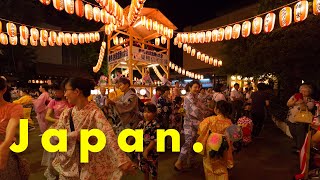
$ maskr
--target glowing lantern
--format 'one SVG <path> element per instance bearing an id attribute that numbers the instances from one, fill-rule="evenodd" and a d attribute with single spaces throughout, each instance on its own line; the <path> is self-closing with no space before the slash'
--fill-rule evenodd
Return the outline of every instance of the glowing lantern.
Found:
<path id="1" fill-rule="evenodd" d="M 31 46 L 37 46 L 38 45 L 38 41 L 33 39 L 34 38 L 30 37 L 30 42 Z"/>
<path id="2" fill-rule="evenodd" d="M 215 59 L 213 61 L 213 66 L 218 66 L 218 61 L 219 60 Z"/>
<path id="3" fill-rule="evenodd" d="M 85 33 L 85 41 L 86 43 L 90 43 L 90 34 L 89 33 Z"/>
<path id="4" fill-rule="evenodd" d="M 100 41 L 100 36 L 99 32 L 95 32 L 94 34 L 95 38 L 95 41 Z"/>
<path id="5" fill-rule="evenodd" d="M 158 22 L 158 26 L 159 32 L 157 33 L 162 34 L 163 34 L 164 27 L 163 24 L 159 23 Z"/>
<path id="6" fill-rule="evenodd" d="M 93 17 L 94 21 L 99 22 L 100 22 L 101 14 L 100 16 L 101 13 L 99 8 L 98 7 L 94 7 L 93 10 Z"/>
<path id="7" fill-rule="evenodd" d="M 2 31 L 2 22 L 0 20 L 0 34 Z"/>
<path id="8" fill-rule="evenodd" d="M 316 15 L 320 14 L 320 0 L 313 0 L 313 14 Z"/>
<path id="9" fill-rule="evenodd" d="M 205 38 L 206 34 L 205 32 L 201 32 L 200 35 L 200 43 L 204 43 L 205 42 Z"/>
<path id="10" fill-rule="evenodd" d="M 209 59 L 209 58 L 208 54 L 206 57 L 205 55 L 205 63 L 208 63 Z"/>
<path id="11" fill-rule="evenodd" d="M 65 38 L 61 38 L 59 35 L 56 40 L 56 45 L 61 46 L 62 46 L 63 40 Z"/>
<path id="12" fill-rule="evenodd" d="M 181 74 L 182 70 L 180 66 L 178 69 L 178 73 Z"/>
<path id="13" fill-rule="evenodd" d="M 49 37 L 48 42 L 48 43 L 50 46 L 54 46 L 55 44 Z"/>
<path id="14" fill-rule="evenodd" d="M 0 36 L 0 41 L 2 45 L 7 45 L 8 43 L 8 37 L 5 33 L 1 33 Z"/>
<path id="15" fill-rule="evenodd" d="M 171 38 L 169 39 L 173 38 L 173 29 L 168 29 L 168 36 L 167 34 L 168 38 Z"/>
<path id="16" fill-rule="evenodd" d="M 187 51 L 188 45 L 187 44 L 183 44 L 183 51 Z"/>
<path id="17" fill-rule="evenodd" d="M 234 39 L 238 39 L 240 35 L 241 25 L 240 24 L 236 24 L 233 26 L 232 33 L 232 38 Z"/>
<path id="18" fill-rule="evenodd" d="M 175 64 L 173 62 L 171 65 L 171 69 L 173 70 L 175 66 Z"/>
<path id="19" fill-rule="evenodd" d="M 187 53 L 191 53 L 191 46 L 188 46 L 187 49 Z"/>
<path id="20" fill-rule="evenodd" d="M 166 43 L 166 37 L 165 36 L 161 36 L 161 43 L 164 44 Z"/>
<path id="21" fill-rule="evenodd" d="M 83 17 L 85 13 L 84 8 L 85 10 L 83 2 L 81 1 L 83 0 L 76 0 L 75 3 L 75 11 L 77 16 L 82 17 Z"/>
<path id="22" fill-rule="evenodd" d="M 251 29 L 251 22 L 249 21 L 245 21 L 242 25 L 242 32 L 241 30 L 242 34 L 243 37 L 248 37 L 250 35 Z"/>
<path id="23" fill-rule="evenodd" d="M 232 32 L 233 28 L 231 26 L 227 26 L 225 29 L 225 40 L 230 40 L 232 36 Z"/>
<path id="24" fill-rule="evenodd" d="M 179 67 L 176 65 L 175 64 L 175 69 L 173 70 L 177 71 Z"/>
<path id="25" fill-rule="evenodd" d="M 45 42 L 49 41 L 48 40 L 48 31 L 44 30 L 40 30 L 40 40 L 41 40 Z"/>
<path id="26" fill-rule="evenodd" d="M 222 65 L 222 61 L 220 59 L 218 62 L 218 67 L 221 67 Z"/>
<path id="27" fill-rule="evenodd" d="M 64 37 L 64 44 L 68 46 L 69 45 L 70 45 L 72 41 L 72 37 L 70 33 L 66 33 Z"/>
<path id="28" fill-rule="evenodd" d="M 94 33 L 90 33 L 90 40 L 91 42 L 95 42 L 95 34 Z"/>
<path id="29" fill-rule="evenodd" d="M 54 8 L 60 11 L 62 11 L 64 8 L 64 0 L 53 0 L 53 2 Z"/>
<path id="30" fill-rule="evenodd" d="M 303 21 L 307 18 L 308 14 L 308 1 L 299 1 L 294 7 L 294 20 L 295 22 L 299 22 Z"/>
<path id="31" fill-rule="evenodd" d="M 201 52 L 197 52 L 197 57 L 196 55 L 197 59 L 201 59 Z"/>
<path id="32" fill-rule="evenodd" d="M 39 41 L 39 33 L 38 29 L 34 28 L 31 28 L 30 31 L 30 35 L 33 39 L 37 41 L 38 39 Z"/>
<path id="33" fill-rule="evenodd" d="M 113 36 L 113 43 L 114 45 L 118 45 L 118 41 L 119 43 L 118 38 L 116 35 L 114 38 Z"/>
<path id="34" fill-rule="evenodd" d="M 167 35 L 168 27 L 165 26 L 163 30 L 163 35 L 166 36 Z"/>
<path id="35" fill-rule="evenodd" d="M 204 61 L 205 59 L 206 54 L 205 56 L 205 54 L 201 54 L 201 59 L 200 57 L 201 61 Z"/>
<path id="36" fill-rule="evenodd" d="M 211 40 L 211 31 L 207 31 L 206 34 L 205 38 L 205 42 L 210 42 Z"/>
<path id="37" fill-rule="evenodd" d="M 155 38 L 155 45 L 159 46 L 160 44 L 160 39 L 159 38 Z"/>
<path id="38" fill-rule="evenodd" d="M 24 46 L 27 46 L 28 44 L 28 39 L 26 39 L 21 36 L 20 37 L 20 44 Z"/>
<path id="39" fill-rule="evenodd" d="M 17 45 L 18 40 L 17 36 L 13 36 L 15 37 L 9 37 L 9 41 L 11 45 Z"/>
<path id="40" fill-rule="evenodd" d="M 252 25 L 252 33 L 255 35 L 260 34 L 261 30 L 262 32 L 262 27 L 263 21 L 261 17 L 257 17 L 253 20 Z"/>
<path id="41" fill-rule="evenodd" d="M 73 45 L 77 45 L 78 43 L 78 35 L 75 33 L 73 33 L 72 36 L 72 43 Z"/>
<path id="42" fill-rule="evenodd" d="M 193 49 L 191 51 L 191 56 L 195 56 L 196 51 L 197 50 Z"/>
<path id="43" fill-rule="evenodd" d="M 9 23 L 6 24 L 7 32 L 10 37 L 16 36 L 17 34 L 17 29 L 15 24 L 9 22 Z"/>
<path id="44" fill-rule="evenodd" d="M 276 15 L 273 13 L 269 13 L 265 16 L 264 23 L 264 31 L 267 33 L 271 32 L 274 28 L 275 21 Z"/>
<path id="45" fill-rule="evenodd" d="M 51 2 L 51 0 L 40 0 L 41 3 L 45 5 L 49 5 Z"/>
<path id="46" fill-rule="evenodd" d="M 292 21 L 292 9 L 290 7 L 286 7 L 282 9 L 281 10 L 279 13 L 279 22 L 281 27 L 285 27 L 290 25 Z"/>
<path id="47" fill-rule="evenodd" d="M 213 64 L 213 58 L 211 56 L 209 59 L 209 63 L 208 61 L 209 64 Z"/>
<path id="48" fill-rule="evenodd" d="M 218 32 L 218 39 L 217 37 L 218 41 L 222 41 L 224 38 L 224 28 L 220 28 Z"/>
<path id="49" fill-rule="evenodd" d="M 40 45 L 44 47 L 48 46 L 47 45 L 47 41 L 42 41 L 40 38 Z"/>
<path id="50" fill-rule="evenodd" d="M 75 5 L 74 4 L 74 0 L 64 0 L 65 11 L 69 14 L 73 14 L 74 13 L 74 9 Z"/>
<path id="51" fill-rule="evenodd" d="M 102 23 L 107 23 L 108 20 L 106 19 L 108 19 L 107 14 L 108 14 L 106 10 L 105 9 L 101 9 L 100 14 L 100 18 Z"/>
<path id="52" fill-rule="evenodd" d="M 148 19 L 147 21 L 146 28 L 149 30 L 153 29 L 152 28 L 153 23 L 152 19 Z"/>
<path id="53" fill-rule="evenodd" d="M 79 44 L 84 44 L 85 42 L 85 35 L 82 33 L 81 32 L 78 36 L 79 40 Z"/>
<path id="54" fill-rule="evenodd" d="M 50 31 L 49 35 L 50 35 L 49 39 L 53 42 L 51 43 L 55 43 L 57 37 L 57 33 L 54 31 Z M 50 43 L 49 44 L 50 46 Z"/>
<path id="55" fill-rule="evenodd" d="M 183 43 L 181 42 L 178 43 L 178 48 L 182 48 Z"/>
<path id="56" fill-rule="evenodd" d="M 219 31 L 217 30 L 213 30 L 212 33 L 212 42 L 217 42 L 218 41 L 218 37 Z"/>
<path id="57" fill-rule="evenodd" d="M 29 37 L 29 31 L 27 27 L 25 26 L 20 26 L 19 28 L 20 32 L 20 36 L 25 39 L 28 39 Z"/>
<path id="58" fill-rule="evenodd" d="M 157 21 L 153 21 L 153 30 L 157 31 L 158 29 L 158 22 Z"/>
<path id="59" fill-rule="evenodd" d="M 93 9 L 91 5 L 90 4 L 86 4 L 85 7 L 85 18 L 88 20 L 92 20 L 93 18 Z"/>
<path id="60" fill-rule="evenodd" d="M 182 75 L 185 75 L 185 71 L 186 73 L 185 69 L 182 69 Z"/>

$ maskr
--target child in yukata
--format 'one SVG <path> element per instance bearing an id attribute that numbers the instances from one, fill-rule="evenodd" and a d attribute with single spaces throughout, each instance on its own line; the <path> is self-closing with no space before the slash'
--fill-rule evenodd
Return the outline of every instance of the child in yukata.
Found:
<path id="1" fill-rule="evenodd" d="M 147 180 L 149 179 L 149 175 L 151 174 L 152 180 L 156 180 L 158 175 L 158 157 L 159 155 L 156 150 L 156 130 L 160 128 L 160 126 L 157 122 L 155 118 L 156 118 L 157 109 L 155 105 L 151 103 L 147 103 L 144 108 L 144 120 L 139 122 L 137 129 L 143 129 L 144 133 L 143 144 L 144 150 L 141 154 L 141 152 L 137 152 L 136 154 L 139 164 L 139 168 L 144 174 L 144 179 Z"/>
<path id="2" fill-rule="evenodd" d="M 239 118 L 236 124 L 242 128 L 243 135 L 243 139 L 242 139 L 244 147 L 245 146 L 246 146 L 252 142 L 252 138 L 251 135 L 253 128 L 253 123 L 250 117 L 250 113 L 249 111 L 245 109 L 242 114 L 243 114 L 242 117 Z"/>

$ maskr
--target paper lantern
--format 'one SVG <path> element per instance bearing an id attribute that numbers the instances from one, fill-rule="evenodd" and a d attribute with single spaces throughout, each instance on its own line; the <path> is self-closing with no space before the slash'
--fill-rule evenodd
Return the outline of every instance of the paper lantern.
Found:
<path id="1" fill-rule="evenodd" d="M 263 21 L 261 17 L 258 17 L 254 18 L 254 19 L 252 23 L 252 33 L 255 35 L 260 34 L 262 30 L 262 27 Z"/>
<path id="2" fill-rule="evenodd" d="M 41 40 L 45 42 L 49 41 L 48 40 L 48 31 L 46 30 L 40 30 L 40 40 Z"/>
<path id="3" fill-rule="evenodd" d="M 37 46 L 38 45 L 38 41 L 33 39 L 31 35 L 30 40 L 31 47 L 32 46 Z"/>
<path id="4" fill-rule="evenodd" d="M 187 49 L 187 53 L 191 53 L 191 46 L 188 46 Z"/>
<path id="5" fill-rule="evenodd" d="M 316 15 L 320 14 L 320 0 L 313 0 L 313 14 Z"/>
<path id="6" fill-rule="evenodd" d="M 118 37 L 116 36 L 114 36 L 113 39 L 113 43 L 114 45 L 118 45 L 119 43 Z"/>
<path id="7" fill-rule="evenodd" d="M 299 1 L 294 7 L 294 20 L 295 22 L 299 22 L 303 21 L 307 18 L 308 14 L 308 1 Z"/>
<path id="8" fill-rule="evenodd" d="M 178 73 L 181 74 L 182 70 L 180 66 L 178 69 Z"/>
<path id="9" fill-rule="evenodd" d="M 2 31 L 2 22 L 0 20 L 0 34 Z"/>
<path id="10" fill-rule="evenodd" d="M 166 37 L 165 36 L 161 36 L 161 44 L 165 44 L 166 42 Z"/>
<path id="11" fill-rule="evenodd" d="M 17 29 L 15 24 L 10 22 L 6 24 L 7 32 L 10 37 L 18 36 L 17 35 Z"/>
<path id="12" fill-rule="evenodd" d="M 58 11 L 62 11 L 64 8 L 64 0 L 53 0 L 53 4 L 54 8 L 58 10 Z"/>
<path id="13" fill-rule="evenodd" d="M 0 41 L 2 45 L 7 45 L 8 43 L 8 37 L 5 33 L 1 33 L 0 36 Z"/>
<path id="14" fill-rule="evenodd" d="M 217 30 L 213 30 L 212 33 L 212 42 L 217 42 L 218 41 L 218 37 L 219 31 Z"/>
<path id="15" fill-rule="evenodd" d="M 195 56 L 196 52 L 195 48 L 194 50 L 193 48 L 191 51 L 191 56 Z"/>
<path id="16" fill-rule="evenodd" d="M 292 21 L 292 9 L 289 7 L 284 7 L 284 9 L 283 7 L 279 13 L 279 23 L 281 27 L 285 27 L 290 25 Z"/>
<path id="17" fill-rule="evenodd" d="M 93 18 L 93 9 L 91 5 L 89 4 L 87 4 L 83 7 L 85 7 L 85 18 L 88 20 L 92 20 Z"/>
<path id="18" fill-rule="evenodd" d="M 151 30 L 153 25 L 153 23 L 152 19 L 148 19 L 146 24 L 146 28 L 149 30 Z"/>
<path id="19" fill-rule="evenodd" d="M 63 41 L 66 46 L 70 45 L 72 41 L 72 37 L 70 33 L 65 33 L 64 40 L 65 41 Z"/>
<path id="20" fill-rule="evenodd" d="M 51 2 L 51 0 L 40 0 L 41 3 L 45 5 L 49 5 Z"/>
<path id="21" fill-rule="evenodd" d="M 160 38 L 155 38 L 155 45 L 159 46 L 160 44 Z"/>
<path id="22" fill-rule="evenodd" d="M 74 12 L 75 5 L 74 4 L 74 0 L 64 0 L 65 11 L 69 14 L 73 14 Z"/>
<path id="23" fill-rule="evenodd" d="M 178 44 L 178 48 L 182 48 L 183 43 L 179 42 Z"/>
<path id="24" fill-rule="evenodd" d="M 90 34 L 89 33 L 85 33 L 85 43 L 90 43 Z"/>
<path id="25" fill-rule="evenodd" d="M 175 64 L 173 63 L 171 63 L 171 69 L 173 70 L 175 66 Z"/>
<path id="26" fill-rule="evenodd" d="M 79 39 L 79 44 L 84 44 L 85 42 L 85 35 L 83 33 L 79 33 L 78 37 Z"/>
<path id="27" fill-rule="evenodd" d="M 232 38 L 234 39 L 238 39 L 240 35 L 241 25 L 239 24 L 235 24 L 232 29 Z"/>
<path id="28" fill-rule="evenodd" d="M 251 29 L 251 22 L 249 21 L 245 21 L 244 23 L 243 21 L 242 28 L 241 32 L 243 37 L 248 37 L 250 35 Z"/>
<path id="29" fill-rule="evenodd" d="M 30 31 L 30 36 L 36 41 L 40 40 L 39 39 L 39 32 L 37 28 L 31 28 Z"/>
<path id="30" fill-rule="evenodd" d="M 95 42 L 95 34 L 94 33 L 90 33 L 90 42 Z"/>
<path id="31" fill-rule="evenodd" d="M 231 26 L 227 26 L 224 31 L 225 31 L 225 40 L 230 40 L 232 36 L 232 32 L 233 28 Z"/>
<path id="32" fill-rule="evenodd" d="M 94 33 L 95 41 L 100 41 L 100 36 L 99 32 L 96 32 Z"/>
<path id="33" fill-rule="evenodd" d="M 49 47 L 50 46 L 54 46 L 55 44 L 56 43 L 52 41 L 50 37 L 48 40 Z"/>
<path id="34" fill-rule="evenodd" d="M 218 41 L 222 41 L 224 38 L 224 28 L 220 28 L 218 31 L 218 39 L 217 37 Z"/>
<path id="35" fill-rule="evenodd" d="M 187 51 L 188 45 L 187 44 L 183 44 L 183 51 Z"/>
<path id="36" fill-rule="evenodd" d="M 175 66 L 175 71 L 178 71 L 178 67 L 179 68 L 176 64 Z"/>
<path id="37" fill-rule="evenodd" d="M 23 39 L 28 39 L 29 37 L 29 31 L 27 27 L 25 26 L 21 26 L 19 27 L 20 35 Z"/>
<path id="38" fill-rule="evenodd" d="M 158 30 L 158 22 L 157 21 L 153 21 L 152 29 L 156 31 Z"/>
<path id="39" fill-rule="evenodd" d="M 201 61 L 204 61 L 205 59 L 206 54 L 205 56 L 205 54 L 201 54 L 201 59 L 200 57 Z"/>
<path id="40" fill-rule="evenodd" d="M 44 47 L 48 46 L 47 45 L 47 41 L 44 41 L 40 39 L 40 45 Z"/>
<path id="41" fill-rule="evenodd" d="M 94 21 L 99 22 L 100 22 L 101 14 L 100 9 L 98 7 L 94 7 L 93 10 L 93 17 Z"/>
<path id="42" fill-rule="evenodd" d="M 173 38 L 173 29 L 168 29 L 168 33 L 167 36 L 169 39 Z"/>
<path id="43" fill-rule="evenodd" d="M 169 27 L 164 26 L 163 33 L 161 33 L 165 36 L 167 36 L 168 28 Z"/>
<path id="44" fill-rule="evenodd" d="M 211 31 L 207 31 L 205 37 L 205 42 L 207 42 L 207 43 L 211 41 Z"/>
<path id="45" fill-rule="evenodd" d="M 220 59 L 218 62 L 218 67 L 221 67 L 222 65 L 222 61 Z"/>
<path id="46" fill-rule="evenodd" d="M 21 35 L 20 37 L 20 44 L 23 46 L 27 46 L 28 44 L 28 38 L 23 38 Z"/>
<path id="47" fill-rule="evenodd" d="M 213 66 L 218 66 L 218 61 L 219 60 L 215 59 L 213 61 Z"/>
<path id="48" fill-rule="evenodd" d="M 64 38 L 58 36 L 56 39 L 56 45 L 61 46 L 62 46 L 63 40 Z"/>
<path id="49" fill-rule="evenodd" d="M 208 54 L 206 57 L 205 55 L 205 63 L 208 63 L 209 59 L 209 58 Z"/>
<path id="50" fill-rule="evenodd" d="M 51 43 L 55 43 L 57 37 L 57 33 L 54 31 L 50 31 L 49 35 L 49 39 L 53 42 Z M 50 46 L 50 43 L 49 44 Z"/>
<path id="51" fill-rule="evenodd" d="M 108 20 L 107 14 L 108 14 L 106 10 L 105 9 L 101 9 L 100 14 L 100 19 L 102 23 L 107 23 L 107 18 Z"/>
<path id="52" fill-rule="evenodd" d="M 182 75 L 185 75 L 185 71 L 186 73 L 185 69 L 182 69 Z"/>
<path id="53" fill-rule="evenodd" d="M 213 58 L 211 56 L 209 59 L 209 62 L 208 62 L 210 65 L 213 64 Z"/>
<path id="54" fill-rule="evenodd" d="M 84 8 L 85 10 L 83 2 L 81 1 L 83 0 L 76 0 L 75 3 L 75 11 L 77 16 L 82 17 L 83 17 L 85 13 Z"/>
<path id="55" fill-rule="evenodd" d="M 17 45 L 18 40 L 17 36 L 12 36 L 14 37 L 9 37 L 9 41 L 11 45 Z"/>
<path id="56" fill-rule="evenodd" d="M 201 59 L 201 52 L 197 52 L 197 56 L 196 54 L 197 59 Z"/>
<path id="57" fill-rule="evenodd" d="M 273 13 L 269 13 L 265 16 L 264 23 L 264 32 L 268 33 L 272 31 L 274 28 L 275 21 L 276 15 Z"/>

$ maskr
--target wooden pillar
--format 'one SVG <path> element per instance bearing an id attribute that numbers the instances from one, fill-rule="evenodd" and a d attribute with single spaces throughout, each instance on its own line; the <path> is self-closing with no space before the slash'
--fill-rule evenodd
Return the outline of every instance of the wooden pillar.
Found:
<path id="1" fill-rule="evenodd" d="M 170 42 L 171 44 L 170 38 L 167 38 L 167 54 L 169 58 L 169 62 L 170 61 Z M 170 70 L 169 63 L 167 65 L 166 63 L 167 75 L 168 81 L 170 77 Z"/>
<path id="2" fill-rule="evenodd" d="M 107 62 L 108 64 L 108 85 L 111 85 L 112 83 L 111 74 L 112 68 L 110 64 L 109 63 L 110 62 Z M 110 55 L 111 51 L 110 50 L 111 46 L 110 41 L 111 41 L 111 37 L 109 34 L 107 37 L 107 56 Z M 108 57 L 107 60 L 108 61 Z"/>
<path id="3" fill-rule="evenodd" d="M 133 36 L 130 36 L 129 39 L 130 39 L 129 42 L 129 58 L 128 62 L 129 74 L 129 79 L 131 84 L 133 84 L 133 65 L 132 67 L 133 59 L 133 55 L 132 51 L 133 47 Z"/>

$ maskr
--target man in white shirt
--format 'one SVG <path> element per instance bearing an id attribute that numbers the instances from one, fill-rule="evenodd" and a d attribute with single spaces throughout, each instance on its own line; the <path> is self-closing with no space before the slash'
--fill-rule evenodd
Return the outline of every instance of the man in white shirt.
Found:
<path id="1" fill-rule="evenodd" d="M 239 85 L 240 84 L 236 83 L 234 84 L 234 88 L 231 92 L 230 97 L 231 101 L 241 100 L 242 102 L 243 98 L 242 94 L 243 93 L 239 92 Z"/>
<path id="2" fill-rule="evenodd" d="M 243 98 L 242 94 L 239 90 L 239 85 L 240 84 L 236 83 L 234 85 L 234 90 L 231 91 L 230 97 L 232 105 L 232 118 L 233 122 L 237 122 L 237 121 L 241 116 L 241 112 L 243 104 Z"/>

